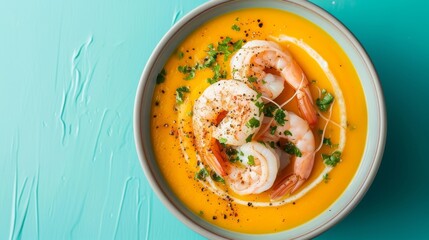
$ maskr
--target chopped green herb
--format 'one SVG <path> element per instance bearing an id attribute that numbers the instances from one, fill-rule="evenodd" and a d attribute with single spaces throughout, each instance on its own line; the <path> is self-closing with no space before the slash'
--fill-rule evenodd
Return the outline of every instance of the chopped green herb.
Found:
<path id="1" fill-rule="evenodd" d="M 165 80 L 166 74 L 167 74 L 165 69 L 163 68 L 159 74 L 157 76 L 156 80 L 156 84 L 159 84 L 164 82 Z"/>
<path id="2" fill-rule="evenodd" d="M 203 68 L 207 68 L 211 67 L 216 63 L 217 55 L 220 53 L 224 55 L 225 62 L 231 54 L 238 49 L 241 48 L 243 41 L 239 40 L 234 43 L 233 43 L 231 38 L 229 37 L 225 37 L 225 38 L 222 42 L 218 42 L 218 45 L 216 49 L 213 44 L 209 44 L 208 46 L 208 50 L 207 52 L 208 56 L 206 56 L 203 63 L 200 67 Z M 225 78 L 226 76 L 226 71 L 224 71 L 222 75 L 218 75 L 221 77 Z M 212 82 L 214 82 L 214 79 L 211 79 Z M 230 46 L 230 45 L 232 45 L 232 50 Z"/>
<path id="3" fill-rule="evenodd" d="M 184 86 L 177 88 L 176 91 L 176 103 L 179 104 L 183 103 L 184 101 L 184 93 L 189 93 L 190 91 L 188 87 Z"/>
<path id="4" fill-rule="evenodd" d="M 208 56 L 216 56 L 218 53 L 213 44 L 209 44 L 208 47 L 208 51 L 206 52 L 210 55 Z"/>
<path id="5" fill-rule="evenodd" d="M 207 57 L 204 62 L 203 65 L 203 66 L 207 68 L 211 67 L 215 62 L 216 64 L 216 57 Z"/>
<path id="6" fill-rule="evenodd" d="M 216 61 L 217 56 L 218 52 L 217 51 L 214 47 L 213 44 L 209 44 L 208 47 L 208 52 L 207 50 L 208 55 L 205 59 L 204 63 L 203 64 L 204 67 L 211 67 Z"/>
<path id="7" fill-rule="evenodd" d="M 252 138 L 253 138 L 253 134 L 250 134 L 246 139 L 246 143 L 249 142 L 251 142 Z"/>
<path id="8" fill-rule="evenodd" d="M 240 27 L 238 25 L 234 24 L 234 26 L 233 24 L 231 28 L 235 31 L 240 31 Z"/>
<path id="9" fill-rule="evenodd" d="M 276 149 L 275 142 L 273 141 L 269 141 L 268 143 L 271 148 Z"/>
<path id="10" fill-rule="evenodd" d="M 332 143 L 330 138 L 323 138 L 323 144 L 328 146 L 331 147 L 332 147 Z"/>
<path id="11" fill-rule="evenodd" d="M 238 152 L 237 150 L 231 147 L 226 147 L 225 151 L 228 157 L 228 160 L 233 163 L 239 161 L 239 157 L 237 156 Z"/>
<path id="12" fill-rule="evenodd" d="M 334 151 L 333 153 L 329 155 L 330 154 L 322 154 L 322 158 L 324 162 L 326 165 L 334 167 L 340 162 L 341 158 L 341 152 L 339 151 Z"/>
<path id="13" fill-rule="evenodd" d="M 187 66 L 188 65 L 182 66 L 179 65 L 178 67 L 178 71 L 182 73 L 189 73 L 187 72 L 191 71 L 191 67 Z"/>
<path id="14" fill-rule="evenodd" d="M 205 180 L 205 179 L 208 175 L 208 171 L 204 168 L 203 167 L 200 171 L 196 172 L 195 177 L 195 179 L 204 180 Z"/>
<path id="15" fill-rule="evenodd" d="M 250 83 L 256 82 L 258 79 L 259 78 L 252 76 L 251 76 L 247 77 L 247 78 Z"/>
<path id="16" fill-rule="evenodd" d="M 244 154 L 241 150 L 239 153 L 240 156 L 244 156 Z"/>
<path id="17" fill-rule="evenodd" d="M 213 84 L 217 82 L 217 80 L 212 78 L 207 78 L 207 82 L 210 84 Z"/>
<path id="18" fill-rule="evenodd" d="M 231 147 L 227 147 L 229 148 L 226 148 L 226 154 L 229 156 L 235 155 L 239 152 L 237 150 Z"/>
<path id="19" fill-rule="evenodd" d="M 212 84 L 216 82 L 221 78 L 226 78 L 226 71 L 222 71 L 221 73 L 221 70 L 220 65 L 216 64 L 215 64 L 212 69 L 214 73 L 213 77 L 207 79 L 208 83 Z"/>
<path id="20" fill-rule="evenodd" d="M 274 113 L 277 108 L 275 105 L 265 105 L 265 107 L 263 109 L 264 115 L 267 117 L 273 117 L 274 115 Z"/>
<path id="21" fill-rule="evenodd" d="M 190 111 L 186 114 L 191 117 L 192 115 L 193 117 L 193 111 Z"/>
<path id="22" fill-rule="evenodd" d="M 292 142 L 288 142 L 284 147 L 283 150 L 289 154 L 294 155 L 298 157 L 302 157 L 302 153 L 301 152 Z"/>
<path id="23" fill-rule="evenodd" d="M 205 66 L 204 65 L 197 62 L 195 66 L 194 67 L 195 70 L 200 70 L 205 68 Z"/>
<path id="24" fill-rule="evenodd" d="M 325 173 L 322 177 L 325 183 L 327 183 L 330 179 L 328 173 Z"/>
<path id="25" fill-rule="evenodd" d="M 235 21 L 239 21 L 239 17 L 238 16 L 235 20 Z"/>
<path id="26" fill-rule="evenodd" d="M 255 160 L 253 155 L 249 155 L 248 158 L 248 163 L 247 161 L 248 165 L 252 166 L 255 165 Z"/>
<path id="27" fill-rule="evenodd" d="M 219 143 L 223 145 L 225 145 L 227 143 L 227 139 L 225 138 L 219 138 Z"/>
<path id="28" fill-rule="evenodd" d="M 259 111 L 259 115 L 261 115 L 262 111 L 263 113 L 264 103 L 261 101 L 256 100 L 255 105 L 258 107 Z"/>
<path id="29" fill-rule="evenodd" d="M 270 134 L 273 135 L 274 135 L 277 129 L 277 126 L 270 126 Z"/>
<path id="30" fill-rule="evenodd" d="M 323 134 L 323 130 L 322 129 L 318 129 L 318 134 L 321 135 Z"/>
<path id="31" fill-rule="evenodd" d="M 187 76 L 183 79 L 188 80 L 193 79 L 195 76 L 195 70 L 194 70 L 190 72 L 189 72 L 188 76 Z"/>
<path id="32" fill-rule="evenodd" d="M 218 43 L 217 50 L 218 53 L 222 53 L 224 56 L 224 60 L 227 61 L 229 56 L 235 51 L 241 48 L 243 43 L 243 41 L 241 40 L 239 40 L 233 43 L 231 38 L 229 37 L 225 37 L 223 41 Z M 230 47 L 231 43 L 232 45 L 232 50 Z"/>
<path id="33" fill-rule="evenodd" d="M 274 115 L 274 118 L 277 123 L 282 126 L 284 126 L 284 125 L 286 121 L 286 116 L 285 111 L 284 111 L 281 109 L 277 109 Z"/>
<path id="34" fill-rule="evenodd" d="M 263 140 L 258 140 L 258 144 L 259 143 L 265 146 L 266 146 L 265 142 L 261 141 Z"/>
<path id="35" fill-rule="evenodd" d="M 219 182 L 225 184 L 225 181 L 221 176 L 217 175 L 214 171 L 211 176 L 211 177 L 214 181 Z"/>
<path id="36" fill-rule="evenodd" d="M 333 95 L 328 92 L 324 91 L 322 91 L 322 97 L 321 99 L 319 98 L 316 99 L 316 104 L 321 111 L 324 112 L 328 110 L 334 99 Z"/>
<path id="37" fill-rule="evenodd" d="M 243 40 L 241 39 L 237 41 L 233 44 L 233 47 L 234 51 L 238 50 L 242 47 L 243 43 Z"/>
<path id="38" fill-rule="evenodd" d="M 286 130 L 282 133 L 286 136 L 292 136 L 292 133 L 288 130 Z"/>
<path id="39" fill-rule="evenodd" d="M 195 76 L 195 74 L 196 68 L 185 65 L 186 66 L 178 66 L 178 71 L 186 75 L 184 78 L 185 80 L 189 80 L 194 78 Z"/>
<path id="40" fill-rule="evenodd" d="M 205 215 L 204 214 L 204 213 L 201 209 L 199 212 L 200 217 L 201 216 Z"/>
<path id="41" fill-rule="evenodd" d="M 234 156 L 229 156 L 228 160 L 230 161 L 228 162 L 234 163 L 240 161 L 240 158 L 236 155 L 232 155 Z"/>
<path id="42" fill-rule="evenodd" d="M 182 51 L 178 51 L 177 55 L 179 59 L 182 59 L 184 57 L 184 53 Z"/>
<path id="43" fill-rule="evenodd" d="M 227 72 L 221 69 L 220 65 L 218 65 L 216 61 L 218 54 L 223 54 L 226 61 L 231 54 L 242 46 L 243 42 L 241 39 L 233 43 L 231 37 L 225 37 L 220 43 L 219 41 L 216 49 L 212 43 L 208 45 L 207 55 L 202 63 L 198 62 L 193 66 L 183 65 L 185 66 L 178 66 L 178 71 L 185 74 L 184 79 L 189 80 L 195 78 L 196 70 L 200 70 L 206 68 L 211 68 L 214 74 L 212 78 L 207 78 L 207 82 L 211 84 L 216 83 L 219 79 L 223 79 L 227 77 Z M 158 77 L 160 82 L 164 81 L 162 73 Z M 178 52 L 179 59 L 183 57 L 183 52 Z"/>
<path id="44" fill-rule="evenodd" d="M 232 39 L 229 37 L 225 37 L 225 38 L 222 42 L 218 43 L 217 51 L 220 53 L 221 53 L 225 56 L 224 57 L 225 62 L 228 58 L 232 53 L 232 52 L 229 48 L 229 43 Z"/>
<path id="45" fill-rule="evenodd" d="M 260 121 L 258 120 L 254 117 L 253 117 L 249 120 L 250 121 L 246 123 L 246 126 L 251 128 L 255 128 L 260 126 Z"/>

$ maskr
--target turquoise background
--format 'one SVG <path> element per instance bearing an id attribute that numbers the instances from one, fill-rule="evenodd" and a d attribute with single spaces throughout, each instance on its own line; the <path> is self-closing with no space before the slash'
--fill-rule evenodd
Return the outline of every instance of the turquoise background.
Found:
<path id="1" fill-rule="evenodd" d="M 152 191 L 143 173 L 135 150 L 132 123 L 135 92 L 143 68 L 152 51 L 161 38 L 175 22 L 205 0 L 164 0 L 88 1 L 78 0 L 0 1 L 0 239 L 131 239 L 203 239 L 180 222 L 164 207 Z M 429 217 L 428 158 L 424 149 L 428 149 L 429 115 L 427 100 L 429 85 L 429 22 L 426 17 L 429 6 L 428 1 L 314 0 L 313 2 L 331 13 L 346 25 L 360 41 L 372 59 L 379 74 L 387 105 L 388 131 L 386 149 L 379 173 L 364 199 L 347 218 L 317 238 L 322 239 L 407 239 L 428 237 Z"/>

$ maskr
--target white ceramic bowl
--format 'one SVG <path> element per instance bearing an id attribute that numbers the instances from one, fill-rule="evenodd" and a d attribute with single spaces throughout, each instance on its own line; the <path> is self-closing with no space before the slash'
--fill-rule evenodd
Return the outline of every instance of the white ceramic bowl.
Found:
<path id="1" fill-rule="evenodd" d="M 383 95 L 376 73 L 370 60 L 362 47 L 352 34 L 337 20 L 324 10 L 306 1 L 298 0 L 283 1 L 279 0 L 268 0 L 264 1 L 254 0 L 219 0 L 208 2 L 195 9 L 174 25 L 161 41 L 153 52 L 142 74 L 136 95 L 134 117 L 134 129 L 136 146 L 141 163 L 146 176 L 152 187 L 158 196 L 174 215 L 195 231 L 211 239 L 282 239 L 311 238 L 316 236 L 334 225 L 347 215 L 358 203 L 367 191 L 377 172 L 384 150 L 386 131 L 386 116 Z M 349 57 L 359 76 L 366 98 L 368 113 L 368 128 L 365 151 L 361 162 L 356 174 L 345 191 L 330 207 L 330 211 L 326 211 L 310 221 L 300 226 L 290 230 L 272 234 L 256 235 L 233 232 L 220 228 L 202 220 L 186 208 L 171 191 L 160 173 L 156 163 L 150 136 L 150 110 L 156 77 L 169 57 L 183 40 L 203 23 L 227 12 L 247 8 L 256 8 L 255 7 L 274 8 L 292 12 L 311 21 L 323 29 L 335 39 Z"/>

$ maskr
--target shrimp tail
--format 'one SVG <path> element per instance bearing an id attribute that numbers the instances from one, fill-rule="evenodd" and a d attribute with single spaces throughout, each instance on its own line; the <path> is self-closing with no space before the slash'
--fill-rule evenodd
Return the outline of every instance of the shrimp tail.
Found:
<path id="1" fill-rule="evenodd" d="M 296 190 L 303 185 L 303 183 L 307 180 L 305 179 L 297 177 L 299 178 L 299 179 L 297 183 L 296 182 L 295 187 L 289 192 L 292 193 L 296 191 L 294 190 Z"/>
<path id="2" fill-rule="evenodd" d="M 220 139 L 224 143 L 234 147 L 243 145 L 248 137 L 258 131 L 258 127 L 247 125 L 250 120 L 258 122 L 262 121 L 263 116 L 255 100 L 262 105 L 262 100 L 257 98 L 258 93 L 244 83 L 233 80 L 221 80 L 207 87 L 200 97 L 195 101 L 193 109 L 193 117 L 194 143 L 198 154 L 201 158 L 202 164 L 210 168 L 218 175 L 225 177 L 228 164 L 228 159 L 219 142 Z"/>
<path id="3" fill-rule="evenodd" d="M 316 125 L 318 120 L 317 117 L 317 113 L 312 100 L 311 95 L 308 89 L 300 89 L 297 94 L 298 102 L 298 107 L 301 114 L 308 123 L 311 128 L 314 128 Z"/>
<path id="4" fill-rule="evenodd" d="M 207 158 L 207 163 L 212 169 L 214 171 L 219 175 L 223 177 L 226 176 L 226 173 L 224 165 L 224 157 L 221 150 L 219 142 L 214 138 L 213 137 L 212 142 L 210 149 L 213 154 L 212 156 Z"/>
<path id="5" fill-rule="evenodd" d="M 289 193 L 290 194 L 292 193 L 300 187 L 305 181 L 305 179 L 300 178 L 298 175 L 294 174 L 289 174 L 291 175 L 287 175 L 280 180 L 273 188 L 273 190 L 270 196 L 272 200 L 276 200 L 284 196 Z"/>

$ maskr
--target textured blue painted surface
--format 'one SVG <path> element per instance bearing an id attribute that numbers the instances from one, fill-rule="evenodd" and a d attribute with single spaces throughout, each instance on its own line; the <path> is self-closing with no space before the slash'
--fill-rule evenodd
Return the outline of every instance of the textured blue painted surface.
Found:
<path id="1" fill-rule="evenodd" d="M 0 7 L 0 150 L 0 239 L 89 239 L 131 238 L 152 239 L 203 239 L 172 216 L 153 193 L 144 177 L 135 151 L 132 124 L 132 117 L 135 92 L 141 72 L 151 52 L 164 33 L 183 15 L 205 1 L 201 0 L 155 1 L 138 0 L 118 1 L 44 0 L 40 1 L 2 1 Z M 429 166 L 426 155 L 429 114 L 425 101 L 429 85 L 429 47 L 429 24 L 424 15 L 429 7 L 427 1 L 406 1 L 334 0 L 312 0 L 318 5 L 330 12 L 345 24 L 361 42 L 374 62 L 385 92 L 389 129 L 385 155 L 375 182 L 361 203 L 346 219 L 318 238 L 322 239 L 383 238 L 395 239 L 427 237 L 429 189 L 426 185 Z"/>

